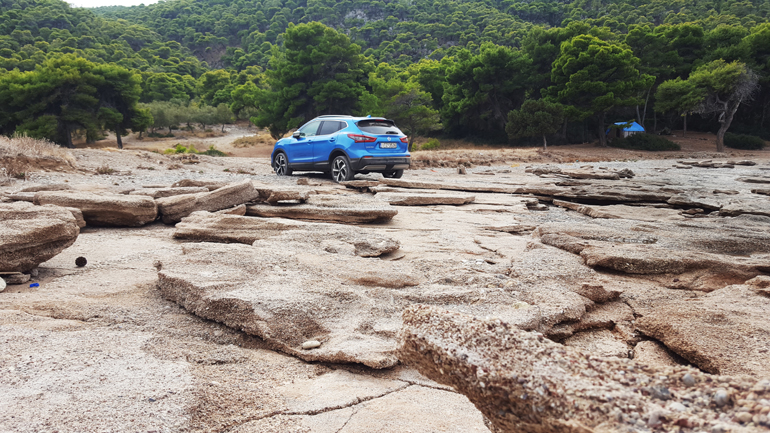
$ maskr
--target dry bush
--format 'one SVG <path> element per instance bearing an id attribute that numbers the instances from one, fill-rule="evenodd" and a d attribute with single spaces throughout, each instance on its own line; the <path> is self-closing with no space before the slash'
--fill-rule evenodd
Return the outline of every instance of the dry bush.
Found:
<path id="1" fill-rule="evenodd" d="M 242 137 L 237 139 L 233 141 L 232 146 L 238 148 L 242 148 L 255 146 L 268 145 L 272 146 L 276 140 L 265 130 L 259 130 L 255 135 Z"/>
<path id="2" fill-rule="evenodd" d="M 112 174 L 116 171 L 115 170 L 108 166 L 104 165 L 97 168 L 96 167 L 96 172 L 101 175 L 107 175 Z"/>
<path id="3" fill-rule="evenodd" d="M 6 176 L 16 177 L 16 175 L 32 171 L 70 169 L 74 168 L 76 160 L 67 149 L 61 147 L 47 140 L 30 138 L 25 136 L 15 136 L 11 138 L 0 135 L 0 168 L 5 169 Z"/>

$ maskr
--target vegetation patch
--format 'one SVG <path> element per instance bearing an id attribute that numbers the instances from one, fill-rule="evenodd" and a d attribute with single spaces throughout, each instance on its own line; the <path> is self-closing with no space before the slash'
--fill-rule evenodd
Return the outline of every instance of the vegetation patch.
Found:
<path id="1" fill-rule="evenodd" d="M 623 149 L 647 151 L 672 151 L 681 150 L 681 146 L 661 136 L 650 134 L 642 133 L 640 134 L 635 134 L 625 138 L 615 138 L 610 141 L 609 146 Z"/>
<path id="2" fill-rule="evenodd" d="M 187 147 L 181 144 L 177 144 L 174 148 L 166 149 L 163 154 L 195 154 L 213 156 L 222 157 L 227 156 L 227 154 L 217 149 L 212 145 L 206 151 L 200 152 L 196 150 L 192 144 Z"/>
<path id="3" fill-rule="evenodd" d="M 733 149 L 752 150 L 760 150 L 764 148 L 765 144 L 764 140 L 759 137 L 750 135 L 726 133 L 724 139 L 725 146 Z"/>

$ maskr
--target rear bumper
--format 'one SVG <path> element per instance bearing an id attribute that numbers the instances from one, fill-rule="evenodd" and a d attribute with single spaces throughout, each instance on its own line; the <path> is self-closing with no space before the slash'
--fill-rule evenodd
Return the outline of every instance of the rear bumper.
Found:
<path id="1" fill-rule="evenodd" d="M 409 168 L 411 164 L 411 157 L 366 157 L 355 160 L 351 160 L 351 167 L 356 171 L 390 171 Z"/>

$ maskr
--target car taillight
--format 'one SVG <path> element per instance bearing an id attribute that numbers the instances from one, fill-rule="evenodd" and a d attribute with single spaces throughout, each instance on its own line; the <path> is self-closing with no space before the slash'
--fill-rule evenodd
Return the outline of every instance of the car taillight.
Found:
<path id="1" fill-rule="evenodd" d="M 352 134 L 347 134 L 348 137 L 358 143 L 375 142 L 377 138 L 373 137 L 364 135 Z"/>
<path id="2" fill-rule="evenodd" d="M 401 138 L 400 141 L 404 143 L 408 143 L 408 137 L 405 136 Z"/>

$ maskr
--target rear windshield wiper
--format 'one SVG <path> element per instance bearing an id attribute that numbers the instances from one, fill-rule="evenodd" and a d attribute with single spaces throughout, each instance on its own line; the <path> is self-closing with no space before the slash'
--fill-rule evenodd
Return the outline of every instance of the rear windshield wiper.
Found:
<path id="1" fill-rule="evenodd" d="M 386 131 L 385 134 L 392 134 L 397 135 L 400 134 L 396 131 Z"/>

